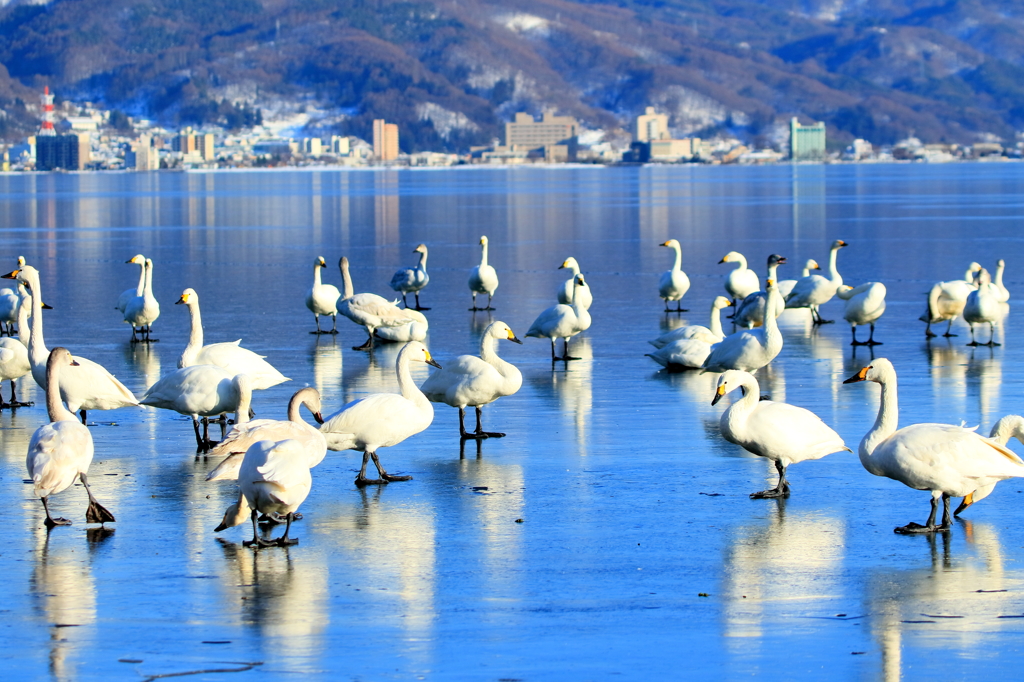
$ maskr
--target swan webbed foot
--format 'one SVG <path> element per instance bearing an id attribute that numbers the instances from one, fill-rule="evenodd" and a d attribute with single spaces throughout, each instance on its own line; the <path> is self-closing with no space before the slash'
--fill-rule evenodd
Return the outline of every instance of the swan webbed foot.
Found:
<path id="1" fill-rule="evenodd" d="M 272 543 L 275 545 L 281 547 L 294 546 L 299 544 L 299 538 L 294 538 L 282 537 Z"/>
<path id="2" fill-rule="evenodd" d="M 565 356 L 555 359 L 560 360 L 566 362 L 576 360 L 581 360 L 582 358 L 574 356 L 565 355 Z"/>
<path id="3" fill-rule="evenodd" d="M 947 532 L 951 529 L 949 524 L 937 525 L 922 525 L 915 522 L 911 522 L 904 526 L 895 528 L 893 533 L 902 534 L 924 534 L 938 532 Z"/>
<path id="4" fill-rule="evenodd" d="M 751 493 L 749 497 L 752 499 L 789 498 L 790 493 L 788 485 L 782 488 L 778 488 Z"/>
<path id="5" fill-rule="evenodd" d="M 360 346 L 352 347 L 353 350 L 359 351 L 372 350 L 374 344 L 372 335 L 370 335 L 365 343 Z"/>
<path id="6" fill-rule="evenodd" d="M 943 334 L 942 335 L 942 336 L 947 338 L 952 337 L 957 337 L 958 335 L 959 334 L 949 333 L 951 332 L 947 332 Z"/>
<path id="7" fill-rule="evenodd" d="M 399 476 L 383 473 L 381 476 L 385 483 L 404 481 L 413 480 L 413 477 L 410 475 L 403 476 Z"/>
<path id="8" fill-rule="evenodd" d="M 370 485 L 378 485 L 387 484 L 389 481 L 381 479 L 369 479 L 362 476 L 357 476 L 353 483 L 358 487 L 364 487 Z"/>
<path id="9" fill-rule="evenodd" d="M 57 517 L 55 518 L 48 516 L 44 521 L 45 526 L 49 529 L 59 526 L 68 526 L 73 525 L 71 521 L 62 517 Z"/>
<path id="10" fill-rule="evenodd" d="M 968 343 L 967 342 L 966 346 L 973 347 L 975 347 L 979 345 L 983 345 L 975 341 L 972 341 Z"/>
<path id="11" fill-rule="evenodd" d="M 868 341 L 864 343 L 864 345 L 873 346 L 879 345 L 883 345 L 883 342 L 868 340 Z"/>
<path id="12" fill-rule="evenodd" d="M 244 547 L 250 547 L 255 545 L 257 549 L 279 545 L 277 540 L 267 540 L 261 537 L 256 537 L 251 540 L 247 540 L 242 543 Z"/>
<path id="13" fill-rule="evenodd" d="M 87 523 L 96 523 L 100 524 L 117 522 L 112 513 L 95 500 L 91 500 L 86 511 L 86 519 Z"/>
<path id="14" fill-rule="evenodd" d="M 466 432 L 460 436 L 462 440 L 480 440 L 490 438 L 498 438 L 505 437 L 506 433 L 478 431 L 476 432 Z"/>
<path id="15" fill-rule="evenodd" d="M 938 336 L 935 332 L 926 331 L 926 338 L 934 338 Z"/>
<path id="16" fill-rule="evenodd" d="M 420 311 L 427 311 L 432 309 L 429 307 L 424 307 L 417 305 L 416 307 L 412 308 L 413 310 Z"/>

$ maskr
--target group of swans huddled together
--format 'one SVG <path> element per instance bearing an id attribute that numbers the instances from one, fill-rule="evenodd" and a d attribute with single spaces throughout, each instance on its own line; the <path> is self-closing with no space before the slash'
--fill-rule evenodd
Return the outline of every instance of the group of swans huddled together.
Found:
<path id="1" fill-rule="evenodd" d="M 950 331 L 952 323 L 961 314 L 971 329 L 971 346 L 984 345 L 1000 345 L 994 341 L 995 327 L 1005 314 L 1002 304 L 1009 300 L 1010 295 L 1003 283 L 1005 260 L 998 259 L 994 281 L 987 270 L 975 262 L 971 262 L 963 279 L 938 282 L 929 291 L 926 311 L 919 319 L 927 323 L 926 337 L 935 337 L 930 328 L 933 323 L 948 321 L 947 329 L 943 336 L 957 336 Z M 975 338 L 974 324 L 988 324 L 990 331 L 989 341 L 985 344 L 978 343 Z"/>

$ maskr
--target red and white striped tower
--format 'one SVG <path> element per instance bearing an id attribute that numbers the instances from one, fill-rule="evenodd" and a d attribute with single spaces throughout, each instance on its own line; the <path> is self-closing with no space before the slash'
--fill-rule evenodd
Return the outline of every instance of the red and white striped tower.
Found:
<path id="1" fill-rule="evenodd" d="M 53 104 L 54 96 L 50 92 L 48 86 L 45 86 L 42 97 L 43 111 L 43 117 L 40 129 L 38 135 L 43 136 L 55 136 L 56 132 L 54 126 L 54 116 L 53 112 L 54 108 Z"/>

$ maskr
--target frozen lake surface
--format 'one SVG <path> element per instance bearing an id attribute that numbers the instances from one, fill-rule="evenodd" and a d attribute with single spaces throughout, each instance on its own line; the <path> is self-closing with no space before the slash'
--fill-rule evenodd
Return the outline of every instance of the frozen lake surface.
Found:
<path id="1" fill-rule="evenodd" d="M 889 307 L 877 327 L 875 356 L 891 358 L 900 376 L 901 422 L 979 423 L 984 434 L 1004 414 L 1024 411 L 1024 345 L 1014 341 L 1020 322 L 1024 166 L 1014 164 L 743 168 L 598 168 L 33 175 L 0 175 L 1 272 L 9 272 L 21 254 L 42 273 L 47 341 L 103 364 L 138 395 L 175 365 L 188 337 L 188 314 L 173 304 L 186 286 L 200 294 L 207 342 L 241 339 L 293 380 L 254 396 L 257 416 L 284 418 L 288 396 L 305 384 L 321 390 L 325 414 L 366 393 L 396 390 L 394 346 L 356 353 L 365 332 L 340 317 L 338 337 L 316 337 L 304 301 L 317 255 L 328 260 L 325 280 L 340 286 L 337 259 L 350 257 L 356 289 L 385 295 L 394 269 L 414 264 L 417 243 L 429 245 L 429 347 L 439 363 L 478 349 L 479 334 L 491 318 L 506 321 L 521 338 L 567 274 L 556 267 L 569 255 L 578 258 L 594 293 L 593 326 L 573 347 L 582 360 L 552 367 L 547 339 L 498 349 L 525 374 L 521 392 L 485 408 L 485 427 L 509 436 L 459 446 L 457 410 L 439 404 L 429 430 L 379 454 L 385 467 L 415 480 L 359 490 L 353 484 L 361 453 L 330 453 L 316 470 L 293 548 L 245 549 L 249 525 L 214 534 L 235 486 L 202 480 L 216 462 L 197 460 L 191 425 L 173 412 L 137 409 L 89 413 L 96 451 L 89 482 L 119 520 L 105 532 L 84 523 L 85 493 L 79 485 L 53 498 L 52 507 L 75 523 L 46 534 L 41 506 L 24 483 L 27 440 L 46 417 L 41 391 L 27 379 L 19 392 L 36 406 L 0 414 L 0 479 L 9 515 L 0 530 L 2 661 L 7 679 L 108 680 L 207 670 L 190 678 L 256 679 L 598 680 L 767 677 L 781 679 L 995 679 L 1017 675 L 1024 660 L 1024 481 L 1006 481 L 939 537 L 894 535 L 892 527 L 927 517 L 929 495 L 865 472 L 854 454 L 841 453 L 791 467 L 789 500 L 750 500 L 748 493 L 775 485 L 774 467 L 721 439 L 717 422 L 728 401 L 712 407 L 715 375 L 665 374 L 646 356 L 648 340 L 680 322 L 657 298 L 657 277 L 671 265 L 671 252 L 657 244 L 677 237 L 692 284 L 683 319 L 702 324 L 730 266 L 716 264 L 730 250 L 742 251 L 760 274 L 768 253 L 787 256 L 779 277 L 794 278 L 808 257 L 825 265 L 832 240 L 845 239 L 838 266 L 848 284 L 883 281 Z M 763 393 L 814 410 L 855 449 L 877 411 L 878 386 L 840 384 L 872 359 L 870 349 L 849 347 L 850 330 L 842 322 L 814 332 L 801 311 L 783 315 L 784 350 L 761 378 Z M 973 259 L 992 270 L 1005 257 L 1011 309 L 994 348 L 968 348 L 965 325 L 957 338 L 924 340 L 925 293 L 935 281 L 957 279 Z M 138 275 L 125 261 L 139 252 L 155 260 L 155 290 L 162 307 L 152 347 L 134 346 L 113 304 Z M 501 281 L 491 314 L 469 312 L 468 269 L 477 263 L 482 233 Z M 841 322 L 841 303 L 833 300 L 822 313 Z"/>

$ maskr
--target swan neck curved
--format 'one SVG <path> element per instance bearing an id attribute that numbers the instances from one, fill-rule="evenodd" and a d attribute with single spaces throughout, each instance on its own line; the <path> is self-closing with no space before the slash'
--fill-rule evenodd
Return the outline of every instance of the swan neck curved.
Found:
<path id="1" fill-rule="evenodd" d="M 869 459 L 878 445 L 894 433 L 898 426 L 898 405 L 897 382 L 895 376 L 889 376 L 881 384 L 881 396 L 878 414 L 872 428 L 863 438 L 859 449 L 859 455 L 862 463 Z"/>
<path id="2" fill-rule="evenodd" d="M 731 406 L 730 411 L 750 412 L 756 406 L 760 399 L 759 385 L 757 381 L 753 376 L 748 374 L 743 379 L 740 385 L 742 389 L 742 397 Z"/>
<path id="3" fill-rule="evenodd" d="M 179 368 L 187 367 L 192 365 L 196 356 L 203 345 L 204 337 L 201 319 L 201 314 L 198 301 L 190 301 L 187 305 L 190 316 L 190 333 L 189 340 L 182 354 L 178 364 Z"/>
<path id="4" fill-rule="evenodd" d="M 1005 264 L 1001 264 L 997 265 L 994 281 L 995 285 L 1001 290 L 1005 288 L 1003 284 L 1003 273 L 1005 268 Z"/>
<path id="5" fill-rule="evenodd" d="M 354 290 L 349 269 L 349 264 L 347 259 L 342 259 L 339 266 L 340 268 L 343 281 L 343 300 L 351 298 L 354 294 Z"/>
<path id="6" fill-rule="evenodd" d="M 46 365 L 46 403 L 48 415 L 51 422 L 66 421 L 77 421 L 76 416 L 70 412 L 61 400 L 59 384 L 61 357 L 51 356 Z"/>
<path id="7" fill-rule="evenodd" d="M 429 404 L 429 401 L 416 384 L 411 375 L 409 354 L 411 343 L 401 350 L 396 361 L 396 371 L 400 392 L 403 397 L 418 404 L 426 403 Z"/>
<path id="8" fill-rule="evenodd" d="M 713 334 L 720 338 L 724 338 L 724 334 L 721 322 L 720 309 L 712 303 L 709 325 L 709 329 Z"/>
<path id="9" fill-rule="evenodd" d="M 420 257 L 418 267 L 421 271 L 426 272 L 427 266 L 428 253 L 425 249 L 423 252 L 420 252 Z"/>
<path id="10" fill-rule="evenodd" d="M 240 396 L 237 411 L 236 409 L 235 421 L 236 425 L 241 425 L 249 422 L 249 416 L 252 396 L 251 389 L 248 384 L 243 387 L 236 379 Z"/>
<path id="11" fill-rule="evenodd" d="M 737 254 L 736 261 L 737 265 L 736 269 L 737 271 L 744 270 L 748 269 L 747 259 L 741 254 Z"/>

